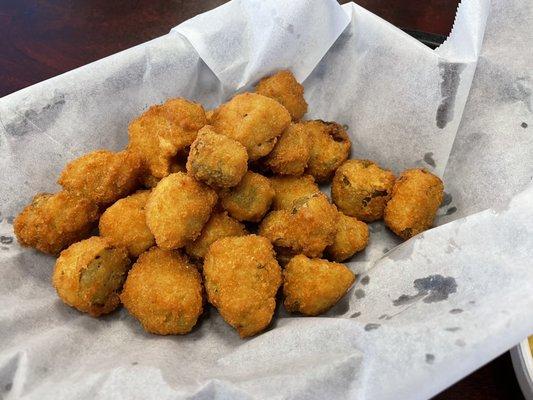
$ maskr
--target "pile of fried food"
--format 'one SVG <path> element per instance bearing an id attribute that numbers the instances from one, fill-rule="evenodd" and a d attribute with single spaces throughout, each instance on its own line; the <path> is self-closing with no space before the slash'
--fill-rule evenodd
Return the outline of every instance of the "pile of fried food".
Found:
<path id="1" fill-rule="evenodd" d="M 275 309 L 278 290 L 282 285 L 285 310 L 313 317 L 325 312 L 338 302 L 355 281 L 355 274 L 342 263 L 366 247 L 369 239 L 368 223 L 382 219 L 395 234 L 407 239 L 431 227 L 443 195 L 443 185 L 439 178 L 422 169 L 408 169 L 398 178 L 372 161 L 349 159 L 351 143 L 345 128 L 337 123 L 302 119 L 307 110 L 303 87 L 288 70 L 260 80 L 254 92 L 240 93 L 214 110 L 205 112 L 201 105 L 181 98 L 172 99 L 150 108 L 130 124 L 128 149 L 118 152 L 98 150 L 71 161 L 62 172 L 58 182 L 64 189 L 57 194 L 38 194 L 14 221 L 15 233 L 20 243 L 58 257 L 53 274 L 53 284 L 60 298 L 67 304 L 93 316 L 109 313 L 122 303 L 147 331 L 158 334 L 186 334 L 194 327 L 203 311 L 205 298 L 242 337 L 254 336 L 270 325 Z M 332 180 L 331 201 L 317 186 Z M 97 225 L 100 235 L 90 237 Z"/>

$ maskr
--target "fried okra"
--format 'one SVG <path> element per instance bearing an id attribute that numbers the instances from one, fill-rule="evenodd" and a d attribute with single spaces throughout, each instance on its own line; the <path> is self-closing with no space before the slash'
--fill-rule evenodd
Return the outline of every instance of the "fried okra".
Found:
<path id="1" fill-rule="evenodd" d="M 150 195 L 150 191 L 144 191 L 139 191 L 125 198 L 119 200 L 107 209 L 102 215 L 99 222 L 99 231 L 101 236 L 109 239 L 115 244 L 126 248 L 131 256 L 137 257 L 156 243 L 153 235 L 146 224 L 146 214 L 145 210 L 146 204 Z"/>
<path id="2" fill-rule="evenodd" d="M 218 240 L 211 245 L 205 257 L 203 270 L 208 301 L 216 307 L 225 321 L 236 329 L 242 338 L 254 335 L 262 331 L 270 324 L 276 305 L 275 297 L 281 282 L 281 269 L 276 261 L 271 243 L 265 238 L 255 235 L 237 237 L 229 237 Z"/>
<path id="3" fill-rule="evenodd" d="M 277 73 L 269 77 L 263 78 L 256 87 L 256 93 L 269 97 L 274 99 L 284 106 L 289 112 L 293 120 L 300 120 L 307 111 L 308 104 L 306 102 L 304 98 L 304 89 L 302 85 L 298 83 L 293 74 L 288 69 Z"/>
<path id="4" fill-rule="evenodd" d="M 287 264 L 283 272 L 284 280 L 283 288 L 284 298 L 284 305 L 287 311 L 300 313 L 309 316 L 315 316 L 324 313 L 332 307 L 344 296 L 355 280 L 355 275 L 343 264 L 328 261 L 321 259 L 310 259 L 303 255 L 297 255 Z"/>
<path id="5" fill-rule="evenodd" d="M 305 122 L 305 127 L 310 139 L 310 157 L 306 173 L 312 175 L 317 182 L 324 182 L 328 180 L 342 163 L 348 159 L 351 143 L 347 133 L 342 126 L 334 122 L 326 122 L 319 120 Z"/>
<path id="6" fill-rule="evenodd" d="M 219 212 L 217 213 L 213 213 L 211 217 L 204 227 L 199 237 L 194 241 L 187 244 L 185 248 L 188 255 L 199 260 L 203 259 L 210 245 L 221 238 L 235 236 L 243 236 L 248 234 L 243 224 L 228 215 L 227 212 Z"/>
<path id="7" fill-rule="evenodd" d="M 188 173 L 197 179 L 213 187 L 223 188 L 227 188 L 235 186 L 240 182 L 247 170 L 248 157 L 246 149 L 243 145 L 227 136 L 216 133 L 210 126 L 206 126 L 197 133 L 199 134 L 191 146 L 186 166 Z"/>
<path id="8" fill-rule="evenodd" d="M 231 189 L 223 191 L 220 194 L 222 207 L 234 218 L 241 221 L 259 222 L 269 209 L 275 194 L 274 190 L 268 178 L 254 172 L 248 171 L 239 184 Z"/>
<path id="9" fill-rule="evenodd" d="M 97 223 L 99 215 L 98 206 L 88 199 L 67 191 L 62 191 L 55 194 L 42 193 L 35 195 L 32 201 L 14 220 L 14 231 L 20 245 L 32 247 L 42 252 L 55 255 L 68 246 L 88 236 Z"/>
<path id="10" fill-rule="evenodd" d="M 131 123 L 128 130 L 129 138 L 129 149 L 138 153 L 141 157 L 150 174 L 157 178 L 161 178 L 169 175 L 172 161 L 179 151 L 191 145 L 195 139 L 199 130 L 206 124 L 206 117 L 203 107 L 199 104 L 180 98 L 167 100 L 164 104 L 152 106 L 145 112 Z"/>
<path id="11" fill-rule="evenodd" d="M 305 175 L 300 177 L 286 176 L 275 176 L 270 179 L 273 189 L 274 187 L 275 194 L 272 205 L 274 210 L 279 210 L 283 209 L 288 210 L 292 209 L 294 201 L 312 194 L 320 192 L 321 191 L 311 175 Z"/>
<path id="12" fill-rule="evenodd" d="M 95 317 L 112 312 L 120 303 L 119 294 L 130 266 L 130 261 L 125 248 L 114 246 L 110 240 L 94 236 L 85 240 L 73 244 L 61 253 L 55 265 L 53 276 L 53 285 L 63 302 Z"/>
<path id="13" fill-rule="evenodd" d="M 330 203 L 328 199 L 323 193 L 319 192 L 297 200 L 290 211 L 286 210 L 273 211 L 264 218 L 259 227 L 259 234 L 269 239 L 275 247 L 287 249 L 294 254 L 304 254 L 310 257 L 320 257 L 325 248 L 334 242 L 339 214 L 335 206 Z"/>
<path id="14" fill-rule="evenodd" d="M 393 187 L 391 199 L 387 204 L 384 217 L 386 225 L 397 235 L 404 239 L 408 239 L 428 229 L 432 226 L 437 211 L 443 199 L 443 183 L 438 177 L 423 169 L 410 169 L 403 172 Z"/>
<path id="15" fill-rule="evenodd" d="M 281 136 L 271 152 L 265 158 L 263 162 L 265 166 L 275 173 L 281 175 L 302 175 L 308 163 L 310 155 L 310 140 L 303 123 L 291 123 Z"/>
<path id="16" fill-rule="evenodd" d="M 390 198 L 395 180 L 394 174 L 391 171 L 383 169 L 373 162 L 368 160 L 348 160 L 339 167 L 336 172 L 333 181 L 331 191 L 333 201 L 341 211 L 345 214 L 366 222 L 370 222 L 382 219 L 385 207 Z"/>
<path id="17" fill-rule="evenodd" d="M 146 222 L 155 239 L 158 246 L 167 250 L 183 247 L 190 241 L 196 239 L 200 234 L 203 227 L 208 220 L 217 200 L 217 195 L 211 188 L 183 173 L 176 173 L 163 178 L 152 191 L 146 205 Z"/>
<path id="18" fill-rule="evenodd" d="M 70 162 L 61 173 L 58 183 L 65 189 L 79 194 L 100 205 L 108 205 L 129 194 L 137 188 L 143 171 L 141 160 L 137 154 L 127 151 L 123 151 L 116 153 L 105 150 L 98 150 L 80 157 Z"/>
<path id="19" fill-rule="evenodd" d="M 340 214 L 337 227 L 337 231 L 333 243 L 326 248 L 326 253 L 329 258 L 334 261 L 341 262 L 351 257 L 356 253 L 363 250 L 367 246 L 369 238 L 369 232 L 367 224 L 352 217 L 339 213 Z"/>
<path id="20" fill-rule="evenodd" d="M 247 149 L 249 160 L 255 160 L 268 154 L 273 148 L 277 139 L 290 123 L 291 119 L 289 112 L 278 102 L 268 97 L 253 93 L 243 93 L 234 97 L 228 102 L 216 109 L 212 116 L 211 121 L 216 131 L 225 135 L 241 143 Z"/>
<path id="21" fill-rule="evenodd" d="M 151 333 L 163 335 L 176 334 L 186 334 L 192 330 L 203 310 L 203 293 L 201 277 L 196 268 L 189 262 L 185 256 L 176 251 L 164 250 L 153 246 L 151 249 L 141 255 L 133 266 L 127 278 L 120 298 L 125 307 L 141 324 L 145 330 Z"/>
<path id="22" fill-rule="evenodd" d="M 141 183 L 145 188 L 150 189 L 154 188 L 158 184 L 161 179 L 156 177 L 152 175 L 147 171 L 141 178 Z M 171 174 L 172 173 L 182 172 L 186 173 L 186 168 L 185 163 L 175 160 L 171 162 L 169 169 Z"/>

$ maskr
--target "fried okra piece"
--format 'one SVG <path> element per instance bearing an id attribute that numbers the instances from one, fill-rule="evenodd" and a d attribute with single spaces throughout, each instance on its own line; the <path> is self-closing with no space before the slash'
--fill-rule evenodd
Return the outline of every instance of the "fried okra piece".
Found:
<path id="1" fill-rule="evenodd" d="M 312 175 L 317 182 L 324 182 L 330 179 L 333 174 L 342 163 L 348 159 L 351 143 L 347 133 L 342 126 L 334 122 L 326 122 L 319 120 L 305 122 L 305 127 L 310 139 L 310 157 L 306 173 Z"/>
<path id="2" fill-rule="evenodd" d="M 196 239 L 200 234 L 203 227 L 208 220 L 217 201 L 217 195 L 211 188 L 183 173 L 176 173 L 163 178 L 152 191 L 146 205 L 146 222 L 155 239 L 158 246 L 168 250 L 183 247 L 190 241 Z"/>
<path id="3" fill-rule="evenodd" d="M 187 244 L 185 248 L 187 254 L 195 259 L 199 260 L 203 259 L 210 245 L 216 241 L 224 237 L 241 236 L 247 235 L 247 232 L 243 224 L 228 215 L 227 212 L 218 212 L 213 214 L 203 229 L 199 237 L 194 241 Z"/>
<path id="4" fill-rule="evenodd" d="M 269 179 L 257 173 L 248 171 L 239 184 L 231 189 L 220 192 L 221 203 L 222 207 L 234 218 L 240 221 L 259 222 L 269 209 L 275 194 Z"/>
<path id="5" fill-rule="evenodd" d="M 144 191 L 139 191 L 125 198 L 119 200 L 107 209 L 102 215 L 99 222 L 99 232 L 101 236 L 109 239 L 115 244 L 126 248 L 132 257 L 137 257 L 156 243 L 153 235 L 146 224 L 146 214 L 145 210 L 146 204 L 150 195 L 150 191 Z"/>
<path id="6" fill-rule="evenodd" d="M 291 120 L 289 112 L 278 102 L 268 97 L 253 93 L 243 93 L 234 97 L 228 102 L 216 109 L 211 118 L 211 122 L 217 132 L 221 133 L 239 142 L 247 149 L 249 160 L 255 160 L 270 153 L 274 146 L 278 137 L 287 127 Z"/>
<path id="7" fill-rule="evenodd" d="M 304 89 L 302 85 L 298 83 L 293 74 L 287 70 L 283 70 L 269 77 L 263 78 L 256 87 L 256 93 L 272 98 L 284 106 L 289 112 L 293 120 L 300 120 L 307 111 L 308 105 L 304 98 Z"/>
<path id="8" fill-rule="evenodd" d="M 443 184 L 440 178 L 423 169 L 410 169 L 403 172 L 395 184 L 392 190 L 392 196 L 385 209 L 384 219 L 387 226 L 397 235 L 404 239 L 408 239 L 430 228 L 433 224 L 436 213 L 443 199 Z"/>
<path id="9" fill-rule="evenodd" d="M 395 180 L 395 176 L 391 171 L 383 169 L 373 162 L 368 160 L 348 160 L 338 168 L 333 179 L 331 192 L 333 201 L 344 214 L 354 217 L 362 221 L 369 222 L 375 221 L 383 218 L 383 213 L 386 205 L 390 198 Z"/>
<path id="10" fill-rule="evenodd" d="M 145 188 L 150 189 L 154 188 L 158 184 L 161 179 L 154 176 L 149 173 L 145 173 L 141 178 L 141 183 Z M 170 167 L 170 173 L 182 172 L 186 173 L 186 168 L 185 164 L 176 160 L 171 162 Z"/>
<path id="11" fill-rule="evenodd" d="M 340 214 L 337 227 L 337 231 L 333 243 L 326 248 L 326 253 L 329 258 L 334 261 L 341 262 L 351 257 L 356 253 L 363 250 L 367 246 L 369 238 L 369 230 L 367 224 L 352 217 L 339 213 Z"/>
<path id="12" fill-rule="evenodd" d="M 201 105 L 181 98 L 167 100 L 163 105 L 152 106 L 138 118 L 131 122 L 128 130 L 129 138 L 129 149 L 138 153 L 141 157 L 150 174 L 157 178 L 162 178 L 169 175 L 172 161 L 179 151 L 191 145 L 195 139 L 199 130 L 207 123 L 205 112 Z"/>
<path id="13" fill-rule="evenodd" d="M 254 335 L 262 331 L 270 324 L 276 305 L 275 297 L 282 280 L 281 275 L 281 269 L 276 261 L 271 243 L 265 238 L 255 235 L 237 237 L 229 237 L 218 240 L 211 245 L 205 257 L 203 269 L 206 290 L 209 302 L 216 307 L 226 322 L 236 329 L 242 338 Z"/>
<path id="14" fill-rule="evenodd" d="M 99 205 L 108 205 L 129 194 L 137 188 L 143 171 L 141 160 L 137 154 L 127 151 L 123 151 L 116 153 L 105 150 L 98 150 L 80 157 L 68 163 L 57 182 L 66 190 L 77 193 L 91 200 Z"/>
<path id="15" fill-rule="evenodd" d="M 213 187 L 222 188 L 227 188 L 235 186 L 240 182 L 247 170 L 248 157 L 246 149 L 243 145 L 227 136 L 216 133 L 210 126 L 206 126 L 197 133 L 199 134 L 191 146 L 186 166 L 188 173 L 198 180 L 203 182 Z"/>
<path id="16" fill-rule="evenodd" d="M 310 156 L 310 140 L 303 123 L 292 123 L 282 134 L 272 151 L 265 158 L 263 162 L 266 167 L 276 174 L 283 175 L 302 175 L 306 169 Z"/>
<path id="17" fill-rule="evenodd" d="M 273 211 L 264 218 L 259 227 L 259 234 L 269 239 L 277 249 L 282 248 L 288 249 L 293 254 L 304 254 L 310 257 L 320 257 L 325 248 L 334 242 L 339 214 L 335 206 L 330 203 L 326 195 L 320 192 L 298 199 L 290 211 L 286 210 Z"/>
<path id="18" fill-rule="evenodd" d="M 35 195 L 32 201 L 14 220 L 14 232 L 20 244 L 24 246 L 32 247 L 42 252 L 55 255 L 70 245 L 89 236 L 91 231 L 96 226 L 99 216 L 99 211 L 97 205 L 88 199 L 67 191 L 63 191 L 54 194 L 43 193 Z"/>
<path id="19" fill-rule="evenodd" d="M 275 210 L 292 210 L 294 201 L 312 194 L 320 192 L 321 191 L 311 175 L 304 175 L 300 177 L 286 176 L 275 176 L 270 179 L 270 181 L 275 192 L 275 196 L 273 200 L 272 208 Z"/>
<path id="20" fill-rule="evenodd" d="M 177 251 L 164 250 L 157 247 L 153 247 L 145 253 L 141 254 L 129 273 L 120 297 L 122 302 L 129 313 L 139 321 L 145 330 L 151 333 L 163 335 L 189 333 L 196 324 L 203 310 L 203 293 L 201 277 L 197 270 L 184 255 Z"/>
<path id="21" fill-rule="evenodd" d="M 284 296 L 284 305 L 287 311 L 300 313 L 307 316 L 315 316 L 323 313 L 327 311 L 337 303 L 346 293 L 355 281 L 355 274 L 343 264 L 328 261 L 321 259 L 310 259 L 303 255 L 297 255 L 287 264 L 283 272 L 284 278 L 283 290 Z"/>
<path id="22" fill-rule="evenodd" d="M 63 302 L 95 317 L 111 312 L 120 304 L 119 293 L 126 278 L 127 272 L 130 267 L 130 262 L 126 249 L 113 245 L 111 241 L 97 236 L 86 239 L 73 244 L 61 253 L 56 262 L 53 274 L 53 285 Z"/>

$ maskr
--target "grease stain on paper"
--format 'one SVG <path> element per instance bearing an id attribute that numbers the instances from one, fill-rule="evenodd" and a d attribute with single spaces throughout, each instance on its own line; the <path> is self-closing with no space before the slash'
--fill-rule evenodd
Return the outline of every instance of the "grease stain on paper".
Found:
<path id="1" fill-rule="evenodd" d="M 455 101 L 460 82 L 460 76 L 466 66 L 464 63 L 455 63 L 439 62 L 438 66 L 440 71 L 441 80 L 440 89 L 442 98 L 436 113 L 436 124 L 439 129 L 444 129 L 448 123 L 454 119 L 454 111 Z"/>
<path id="2" fill-rule="evenodd" d="M 409 305 L 423 298 L 423 303 L 430 303 L 442 301 L 447 299 L 449 295 L 457 291 L 457 284 L 454 277 L 445 277 L 441 275 L 431 275 L 425 278 L 416 279 L 413 283 L 414 288 L 417 290 L 417 294 L 411 295 L 403 294 L 393 301 L 393 306 L 398 306 Z"/>

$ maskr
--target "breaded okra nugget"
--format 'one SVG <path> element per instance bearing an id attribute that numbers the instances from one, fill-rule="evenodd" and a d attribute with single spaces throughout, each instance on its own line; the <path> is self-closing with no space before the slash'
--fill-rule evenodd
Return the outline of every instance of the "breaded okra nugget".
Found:
<path id="1" fill-rule="evenodd" d="M 126 280 L 120 298 L 125 307 L 141 324 L 146 331 L 160 335 L 177 334 L 186 334 L 192 330 L 203 310 L 203 294 L 201 276 L 195 267 L 179 251 L 170 251 L 154 247 L 141 255 L 133 266 Z"/>
<path id="2" fill-rule="evenodd" d="M 131 256 L 137 257 L 156 243 L 153 235 L 146 224 L 146 215 L 145 210 L 146 204 L 150 195 L 150 191 L 145 190 L 139 191 L 125 198 L 119 200 L 107 209 L 102 215 L 99 222 L 99 232 L 101 236 L 109 239 L 115 244 L 126 248 Z"/>
<path id="3" fill-rule="evenodd" d="M 20 245 L 32 247 L 42 252 L 55 255 L 71 244 L 87 237 L 96 225 L 99 217 L 99 211 L 97 205 L 88 199 L 71 192 L 63 191 L 55 194 L 42 193 L 35 195 L 31 203 L 14 219 L 14 231 Z"/>
<path id="4" fill-rule="evenodd" d="M 211 245 L 205 257 L 203 269 L 205 280 L 205 286 L 209 302 L 216 307 L 225 321 L 236 329 L 242 338 L 254 335 L 265 329 L 269 324 L 272 318 L 276 304 L 275 296 L 281 283 L 281 269 L 276 261 L 271 243 L 265 238 L 255 235 L 237 237 L 229 237 L 221 239 Z"/>
<path id="5" fill-rule="evenodd" d="M 243 145 L 227 136 L 217 133 L 209 126 L 205 126 L 198 133 L 197 137 L 191 146 L 186 166 L 188 173 L 198 180 L 203 182 L 213 187 L 222 188 L 227 188 L 235 186 L 240 182 L 247 170 L 248 157 L 246 149 Z"/>
<path id="6" fill-rule="evenodd" d="M 250 160 L 255 160 L 268 154 L 273 148 L 277 139 L 290 123 L 291 119 L 289 112 L 278 102 L 268 97 L 253 93 L 244 93 L 236 96 L 215 110 L 211 119 L 212 124 L 217 132 L 224 134 L 236 140 L 246 147 Z"/>
<path id="7" fill-rule="evenodd" d="M 287 70 L 283 70 L 271 76 L 261 79 L 256 88 L 257 93 L 274 99 L 283 105 L 289 112 L 293 120 L 300 120 L 307 111 L 308 106 L 304 98 L 304 89 L 302 85 L 298 83 L 293 74 Z"/>
<path id="8" fill-rule="evenodd" d="M 423 169 L 410 169 L 403 172 L 395 184 L 392 190 L 392 196 L 385 209 L 385 213 L 384 217 L 386 225 L 397 235 L 404 239 L 408 239 L 429 228 L 432 226 L 436 213 L 443 199 L 443 184 L 440 178 Z"/>
<path id="9" fill-rule="evenodd" d="M 292 123 L 282 134 L 272 151 L 265 158 L 263 162 L 265 166 L 275 173 L 281 175 L 302 175 L 308 163 L 310 155 L 310 140 L 303 123 Z"/>
<path id="10" fill-rule="evenodd" d="M 221 204 L 224 209 L 228 211 L 230 215 L 240 221 L 259 222 L 269 209 L 275 193 L 268 178 L 254 172 L 248 171 L 238 185 L 228 190 L 220 192 Z"/>
<path id="11" fill-rule="evenodd" d="M 275 210 L 279 210 L 283 209 L 288 210 L 292 209 L 294 201 L 312 194 L 320 192 L 321 191 L 311 175 L 304 175 L 300 177 L 284 176 L 275 176 L 270 179 L 270 181 L 275 192 L 275 196 L 273 200 L 272 208 Z"/>
<path id="12" fill-rule="evenodd" d="M 155 239 L 158 246 L 167 250 L 183 247 L 190 241 L 196 239 L 200 234 L 203 227 L 209 218 L 217 200 L 217 195 L 212 189 L 189 176 L 180 172 L 168 176 L 162 179 L 152 191 L 146 206 L 146 222 Z"/>
<path id="13" fill-rule="evenodd" d="M 339 213 L 340 215 L 338 222 L 337 229 L 333 244 L 332 244 L 326 248 L 326 253 L 329 258 L 334 261 L 341 262 L 349 258 L 358 252 L 363 250 L 367 246 L 369 238 L 369 232 L 367 224 L 352 217 Z"/>
<path id="14" fill-rule="evenodd" d="M 150 174 L 157 178 L 161 178 L 169 174 L 172 160 L 179 151 L 190 145 L 195 140 L 197 133 L 206 123 L 206 117 L 203 107 L 199 104 L 180 98 L 167 100 L 163 105 L 152 106 L 145 112 L 131 123 L 128 130 L 129 138 L 129 148 L 140 155 Z"/>
<path id="15" fill-rule="evenodd" d="M 108 205 L 129 194 L 139 186 L 139 181 L 143 171 L 141 160 L 137 154 L 129 151 L 123 151 L 116 153 L 105 150 L 98 150 L 80 157 L 68 163 L 57 182 L 65 189 L 79 194 L 91 200 L 100 205 Z"/>
<path id="16" fill-rule="evenodd" d="M 308 133 L 310 140 L 310 157 L 306 173 L 313 176 L 317 182 L 324 182 L 330 179 L 334 172 L 342 163 L 348 159 L 351 143 L 347 133 L 342 126 L 334 122 L 326 122 L 319 120 L 305 122 L 305 128 Z"/>
<path id="17" fill-rule="evenodd" d="M 194 241 L 187 244 L 185 248 L 188 255 L 199 260 L 203 259 L 210 245 L 219 239 L 226 237 L 247 235 L 247 232 L 243 224 L 231 217 L 225 212 L 212 213 L 211 217 L 204 227 L 199 237 Z"/>
<path id="18" fill-rule="evenodd" d="M 140 180 L 142 185 L 146 188 L 149 189 L 155 188 L 161 179 L 154 176 L 149 173 L 150 172 L 145 171 Z M 186 168 L 185 163 L 177 160 L 172 160 L 169 169 L 170 173 L 182 172 L 186 173 Z"/>
<path id="19" fill-rule="evenodd" d="M 391 195 L 395 179 L 394 175 L 391 171 L 383 169 L 373 162 L 368 160 L 348 160 L 339 167 L 336 172 L 333 180 L 331 192 L 333 201 L 341 211 L 345 214 L 366 222 L 370 222 L 382 219 L 385 206 Z"/>
<path id="20" fill-rule="evenodd" d="M 75 243 L 61 253 L 57 260 L 53 274 L 53 284 L 60 298 L 67 304 L 94 317 L 111 312 L 120 304 L 119 294 L 127 274 L 130 264 L 126 249 L 112 244 L 110 240 L 94 236 L 88 239 Z"/>
<path id="21" fill-rule="evenodd" d="M 259 227 L 259 234 L 269 239 L 277 247 L 288 249 L 294 254 L 302 253 L 311 257 L 318 257 L 322 255 L 323 250 L 334 242 L 339 214 L 335 206 L 330 203 L 326 195 L 320 192 L 299 199 L 294 204 L 292 210 L 283 210 L 273 211 L 264 218 Z"/>
<path id="22" fill-rule="evenodd" d="M 292 312 L 297 312 L 309 316 L 315 316 L 324 313 L 337 303 L 346 293 L 355 280 L 355 275 L 343 264 L 331 262 L 320 259 L 310 259 L 303 255 L 297 255 L 287 264 L 283 272 L 284 278 L 283 290 L 284 296 L 284 305 L 287 311 Z"/>

